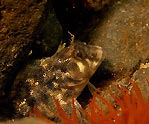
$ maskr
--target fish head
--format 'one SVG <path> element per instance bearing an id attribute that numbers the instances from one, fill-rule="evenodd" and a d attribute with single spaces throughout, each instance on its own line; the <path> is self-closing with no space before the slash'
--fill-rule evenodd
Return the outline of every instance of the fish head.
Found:
<path id="1" fill-rule="evenodd" d="M 72 89 L 71 88 L 76 90 L 76 92 L 81 92 L 84 87 L 86 86 L 89 81 L 89 80 L 94 73 L 97 69 L 101 63 L 104 57 L 103 56 L 103 51 L 101 47 L 92 45 L 87 45 L 86 43 L 80 42 L 75 42 L 71 47 L 71 45 L 67 48 L 61 51 L 60 54 L 61 62 L 64 62 L 62 67 L 65 71 L 63 74 L 63 82 L 66 84 L 61 84 L 70 89 Z"/>

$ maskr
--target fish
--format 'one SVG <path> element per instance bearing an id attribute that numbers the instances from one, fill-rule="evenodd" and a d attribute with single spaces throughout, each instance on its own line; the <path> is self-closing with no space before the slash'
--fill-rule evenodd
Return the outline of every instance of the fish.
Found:
<path id="1" fill-rule="evenodd" d="M 49 118 L 53 118 L 54 114 L 50 111 L 55 111 L 56 109 L 53 98 L 58 100 L 60 104 L 65 111 L 70 114 L 71 110 L 72 94 L 74 94 L 75 104 L 76 108 L 81 107 L 76 98 L 80 95 L 84 88 L 89 82 L 89 80 L 94 73 L 100 65 L 103 59 L 103 51 L 101 47 L 87 44 L 83 42 L 74 42 L 74 38 L 69 46 L 62 49 L 54 54 L 53 56 L 31 61 L 26 65 L 16 77 L 14 84 L 13 90 L 12 94 L 15 94 L 15 98 L 13 102 L 13 107 L 14 105 L 16 115 L 23 116 L 28 116 L 32 110 L 33 106 L 36 106 L 40 112 L 44 115 Z"/>

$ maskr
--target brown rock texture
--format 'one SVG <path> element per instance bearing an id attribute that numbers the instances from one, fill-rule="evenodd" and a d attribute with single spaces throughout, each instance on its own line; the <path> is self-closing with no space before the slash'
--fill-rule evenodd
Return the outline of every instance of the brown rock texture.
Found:
<path id="1" fill-rule="evenodd" d="M 56 17 L 54 9 L 51 0 L 40 0 L 22 1 L 18 0 L 13 1 L 9 0 L 3 0 L 0 4 L 0 38 L 0 90 L 1 88 L 0 96 L 4 96 L 9 90 L 9 86 L 10 88 L 12 83 L 15 76 L 16 72 L 20 70 L 23 65 L 24 61 L 28 58 L 29 53 L 33 52 L 32 53 L 32 57 L 35 58 L 40 58 L 44 56 L 51 56 L 56 50 L 60 41 L 62 40 L 62 29 L 60 24 L 57 18 Z"/>
<path id="2" fill-rule="evenodd" d="M 148 8 L 149 6 L 149 1 L 145 0 L 136 0 L 138 1 L 132 0 L 127 1 L 121 0 L 119 0 L 109 7 L 108 11 L 104 12 L 102 20 L 97 17 L 99 16 L 96 16 L 96 22 L 98 22 L 95 27 L 89 34 L 89 38 L 85 40 L 89 40 L 91 44 L 98 45 L 102 47 L 105 52 L 105 58 L 106 62 L 104 66 L 107 69 L 111 72 L 113 72 L 118 75 L 131 75 L 139 66 L 140 62 L 144 62 L 148 60 L 149 58 L 149 48 L 148 50 L 149 42 L 149 36 L 148 38 L 149 30 L 149 16 L 148 18 L 149 12 Z"/>

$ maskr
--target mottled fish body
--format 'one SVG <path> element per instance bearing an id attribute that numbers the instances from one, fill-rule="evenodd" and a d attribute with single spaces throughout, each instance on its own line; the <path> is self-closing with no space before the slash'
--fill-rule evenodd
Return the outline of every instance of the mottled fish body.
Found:
<path id="1" fill-rule="evenodd" d="M 90 78 L 94 73 L 99 66 L 103 59 L 103 52 L 101 47 L 86 44 L 81 42 L 77 42 L 72 44 L 68 47 L 63 48 L 62 50 L 56 53 L 51 57 L 49 57 L 39 60 L 35 60 L 29 63 L 17 76 L 14 84 L 15 86 L 14 90 L 18 96 L 14 102 L 14 104 L 17 113 L 24 116 L 28 115 L 29 111 L 32 109 L 33 105 L 36 105 L 40 112 L 45 114 L 45 115 L 50 117 L 51 111 L 54 111 L 55 107 L 53 100 L 53 96 L 54 97 L 59 100 L 60 103 L 63 108 L 67 110 L 69 106 L 70 103 L 71 106 L 72 94 L 73 92 L 76 99 L 82 91 L 84 87 L 88 84 Z M 77 106 L 77 103 L 74 104 Z"/>

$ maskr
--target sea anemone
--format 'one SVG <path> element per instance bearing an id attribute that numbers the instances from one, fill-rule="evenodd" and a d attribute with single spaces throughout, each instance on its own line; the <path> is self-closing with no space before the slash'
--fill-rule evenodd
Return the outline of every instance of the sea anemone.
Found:
<path id="1" fill-rule="evenodd" d="M 99 95 L 99 89 L 96 90 L 88 106 L 88 110 L 87 110 L 80 108 L 80 112 L 81 111 L 83 116 L 82 119 L 85 124 L 141 124 L 149 124 L 149 100 L 149 96 L 145 103 L 141 92 L 140 89 L 134 80 L 130 80 L 132 86 L 134 90 L 132 91 L 122 86 L 117 86 L 120 92 L 120 95 L 118 96 L 114 94 L 109 92 L 110 93 L 112 98 L 114 98 L 114 104 L 109 103 L 107 100 Z M 58 100 L 54 99 L 56 105 L 59 112 L 57 115 L 55 112 L 55 116 L 59 118 L 62 122 L 64 124 L 79 124 L 79 118 L 77 117 L 76 110 L 74 103 L 74 98 L 72 95 L 72 108 L 73 108 L 71 117 L 69 117 L 59 104 Z M 100 100 L 107 106 L 109 111 L 108 113 L 104 113 L 101 109 L 97 102 L 99 100 Z M 149 80 L 147 80 L 148 86 L 149 84 Z M 37 113 L 37 111 L 34 113 L 39 116 Z M 42 116 L 42 120 L 44 118 L 46 118 Z M 114 107 L 116 104 L 117 108 Z"/>
<path id="2" fill-rule="evenodd" d="M 114 108 L 107 100 L 102 97 L 96 92 L 94 93 L 94 97 L 92 98 L 90 103 L 89 106 L 89 112 L 85 112 L 87 111 L 83 110 L 87 118 L 88 122 L 88 124 L 127 124 L 140 124 L 141 121 L 141 124 L 148 124 L 149 122 L 149 110 L 148 112 L 149 106 L 149 97 L 146 102 L 143 99 L 141 92 L 139 88 L 134 80 L 132 80 L 130 81 L 134 89 L 134 93 L 133 91 L 130 91 L 124 87 L 120 86 L 122 87 L 117 86 L 117 87 L 120 91 L 120 95 L 121 94 L 119 97 L 111 93 L 110 92 L 111 96 L 115 99 L 115 105 L 119 106 L 119 109 Z M 107 106 L 109 110 L 108 114 L 104 114 L 101 110 L 96 101 L 98 101 L 95 99 L 99 99 L 103 101 Z M 147 79 L 148 84 L 149 86 L 149 82 Z M 144 116 L 141 116 L 142 115 Z"/>

